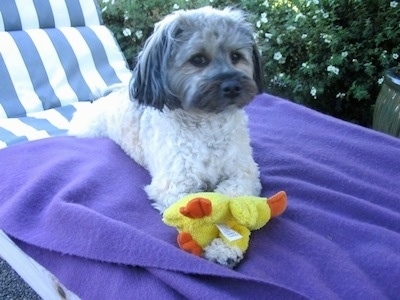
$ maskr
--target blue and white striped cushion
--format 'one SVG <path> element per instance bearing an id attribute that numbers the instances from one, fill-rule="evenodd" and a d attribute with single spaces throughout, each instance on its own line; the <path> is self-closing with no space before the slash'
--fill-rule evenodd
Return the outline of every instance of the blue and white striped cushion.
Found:
<path id="1" fill-rule="evenodd" d="M 19 117 L 31 113 L 65 105 L 79 101 L 90 101 L 98 98 L 109 85 L 128 81 L 131 74 L 121 53 L 111 33 L 105 26 L 99 25 L 95 26 L 54 28 L 48 29 L 32 29 L 24 31 L 0 32 L 0 77 L 2 82 L 0 89 L 0 117 Z"/>
<path id="2" fill-rule="evenodd" d="M 100 21 L 96 0 L 0 0 L 0 148 L 22 141 L 66 133 L 71 111 L 75 110 L 78 103 L 98 99 L 111 85 L 129 82 L 131 74 L 124 57 L 111 32 Z"/>
<path id="3" fill-rule="evenodd" d="M 28 114 L 29 116 L 17 118 L 0 118 L 0 149 L 18 143 L 67 134 L 69 123 L 75 111 L 91 104 L 88 102 L 77 102 L 72 104 L 40 112 Z"/>
<path id="4" fill-rule="evenodd" d="M 74 27 L 82 26 L 101 25 L 101 18 L 98 12 L 97 2 L 92 0 L 69 0 L 65 1 L 55 0 L 0 0 L 0 31 L 11 31 L 32 29 L 45 28 Z"/>

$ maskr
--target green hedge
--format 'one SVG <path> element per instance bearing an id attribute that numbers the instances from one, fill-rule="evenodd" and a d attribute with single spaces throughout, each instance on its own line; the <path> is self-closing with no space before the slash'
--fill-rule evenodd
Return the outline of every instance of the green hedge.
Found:
<path id="1" fill-rule="evenodd" d="M 377 0 L 273 0 L 266 1 L 254 0 L 237 1 L 233 0 L 162 1 L 158 0 L 141 1 L 125 0 L 104 0 L 100 2 L 102 8 L 104 21 L 115 34 L 127 58 L 134 64 L 134 59 L 147 37 L 151 34 L 154 23 L 167 14 L 175 10 L 192 8 L 208 5 L 219 7 L 234 5 L 247 11 L 254 26 L 264 61 L 266 91 L 339 118 L 365 126 L 371 126 L 372 112 L 374 104 L 382 83 L 384 71 L 391 67 L 400 65 L 400 5 L 399 1 Z"/>

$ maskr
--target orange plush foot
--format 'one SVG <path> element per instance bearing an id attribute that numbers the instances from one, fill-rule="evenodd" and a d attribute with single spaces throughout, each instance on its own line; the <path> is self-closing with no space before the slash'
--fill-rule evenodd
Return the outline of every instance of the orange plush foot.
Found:
<path id="1" fill-rule="evenodd" d="M 193 199 L 189 201 L 185 207 L 181 207 L 180 209 L 180 213 L 185 216 L 191 218 L 201 218 L 205 216 L 209 216 L 211 214 L 212 210 L 212 204 L 210 200 L 205 198 L 198 197 Z"/>
<path id="2" fill-rule="evenodd" d="M 200 256 L 203 250 L 202 249 L 194 239 L 193 241 L 192 235 L 191 237 L 190 233 L 184 232 L 182 232 L 178 234 L 177 241 L 180 248 L 185 251 L 195 255 Z"/>

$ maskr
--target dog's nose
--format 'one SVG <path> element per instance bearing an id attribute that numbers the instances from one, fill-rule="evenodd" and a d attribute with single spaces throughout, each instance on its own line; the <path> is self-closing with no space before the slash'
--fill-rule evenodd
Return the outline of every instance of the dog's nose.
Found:
<path id="1" fill-rule="evenodd" d="M 221 91 L 223 96 L 226 97 L 233 98 L 237 97 L 240 93 L 242 88 L 241 87 L 241 86 L 237 80 L 231 79 L 232 80 L 227 80 L 222 83 L 221 86 Z"/>

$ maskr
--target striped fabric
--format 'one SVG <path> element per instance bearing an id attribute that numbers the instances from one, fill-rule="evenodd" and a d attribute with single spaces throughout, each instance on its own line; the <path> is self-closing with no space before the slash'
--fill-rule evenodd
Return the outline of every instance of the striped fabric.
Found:
<path id="1" fill-rule="evenodd" d="M 0 0 L 0 148 L 17 142 L 66 133 L 70 112 L 76 109 L 76 103 L 96 100 L 112 85 L 130 80 L 131 73 L 123 56 L 111 32 L 101 22 L 95 0 Z"/>
<path id="2" fill-rule="evenodd" d="M 79 101 L 90 101 L 99 97 L 104 89 L 113 84 L 129 80 L 130 73 L 127 69 L 126 64 L 112 35 L 105 26 L 95 26 L 53 28 L 49 29 L 32 29 L 24 31 L 0 32 L 0 76 L 2 83 L 0 89 L 0 117 L 16 117 L 23 116 L 29 113 L 57 107 Z"/>
<path id="3" fill-rule="evenodd" d="M 97 2 L 92 0 L 68 0 L 64 1 L 56 0 L 0 0 L 0 31 L 12 31 L 32 29 L 45 28 L 74 27 L 96 25 L 100 25 L 101 19 L 98 11 Z"/>
<path id="4" fill-rule="evenodd" d="M 19 118 L 6 118 L 0 119 L 0 149 L 18 143 L 67 134 L 70 121 L 74 112 L 79 109 L 90 104 L 89 102 L 77 102 L 73 104 L 35 113 L 29 114 L 28 116 Z"/>

